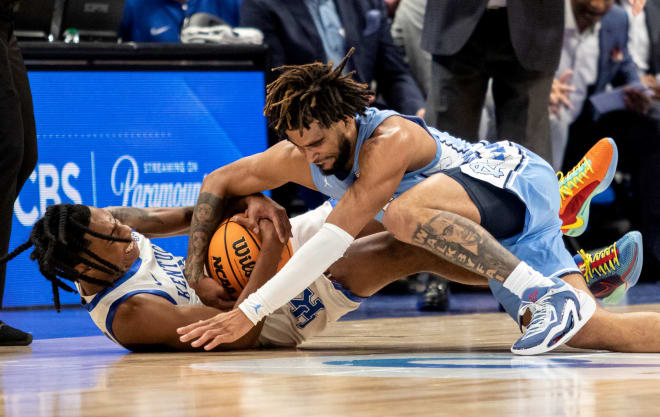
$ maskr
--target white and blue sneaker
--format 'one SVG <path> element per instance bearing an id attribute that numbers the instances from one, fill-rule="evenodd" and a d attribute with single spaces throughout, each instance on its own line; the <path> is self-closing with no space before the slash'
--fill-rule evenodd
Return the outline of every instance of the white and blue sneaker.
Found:
<path id="1" fill-rule="evenodd" d="M 519 322 L 522 332 L 522 318 L 529 309 L 532 315 L 530 322 L 523 335 L 512 345 L 511 350 L 514 354 L 523 355 L 534 355 L 548 352 L 560 346 L 572 338 L 587 322 L 592 316 L 596 309 L 596 302 L 584 291 L 578 290 L 558 278 L 553 278 L 555 285 L 548 287 L 533 287 L 528 289 L 523 293 L 521 305 L 518 312 Z"/>

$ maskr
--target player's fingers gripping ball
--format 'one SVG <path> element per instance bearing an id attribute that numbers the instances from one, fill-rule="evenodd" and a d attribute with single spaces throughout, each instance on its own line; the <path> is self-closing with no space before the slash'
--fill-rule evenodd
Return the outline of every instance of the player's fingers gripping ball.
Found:
<path id="1" fill-rule="evenodd" d="M 253 233 L 239 224 L 232 221 L 225 221 L 218 228 L 211 239 L 208 250 L 207 267 L 210 277 L 218 281 L 227 291 L 232 298 L 236 299 L 247 283 L 255 266 L 261 245 L 260 239 Z M 292 256 L 291 241 L 284 246 L 278 268 L 278 272 Z"/>

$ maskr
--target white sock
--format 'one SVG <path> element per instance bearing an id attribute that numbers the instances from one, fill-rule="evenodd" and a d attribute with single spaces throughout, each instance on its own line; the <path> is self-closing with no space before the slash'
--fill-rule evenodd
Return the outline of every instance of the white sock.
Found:
<path id="1" fill-rule="evenodd" d="M 503 286 L 517 296 L 522 297 L 523 292 L 530 287 L 549 287 L 554 285 L 554 282 L 537 271 L 524 262 L 520 262 L 503 283 Z"/>

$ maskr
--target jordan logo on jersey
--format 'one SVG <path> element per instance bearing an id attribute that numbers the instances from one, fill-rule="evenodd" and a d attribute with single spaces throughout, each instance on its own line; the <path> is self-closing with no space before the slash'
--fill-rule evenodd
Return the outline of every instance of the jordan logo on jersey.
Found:
<path id="1" fill-rule="evenodd" d="M 290 311 L 296 318 L 296 326 L 301 329 L 305 328 L 309 323 L 315 319 L 319 311 L 325 308 L 322 302 L 311 289 L 307 288 L 300 295 L 289 302 L 291 306 Z M 315 297 L 314 301 L 311 297 Z"/>

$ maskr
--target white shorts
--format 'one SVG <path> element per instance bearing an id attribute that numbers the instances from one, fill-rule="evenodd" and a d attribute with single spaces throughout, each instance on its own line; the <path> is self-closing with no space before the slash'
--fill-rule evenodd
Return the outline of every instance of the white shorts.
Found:
<path id="1" fill-rule="evenodd" d="M 358 308 L 364 298 L 359 297 L 344 289 L 338 284 L 332 282 L 324 276 L 321 276 L 304 291 L 288 303 L 267 317 L 259 339 L 261 346 L 295 346 L 325 330 L 328 324 L 336 321 L 345 314 Z"/>

